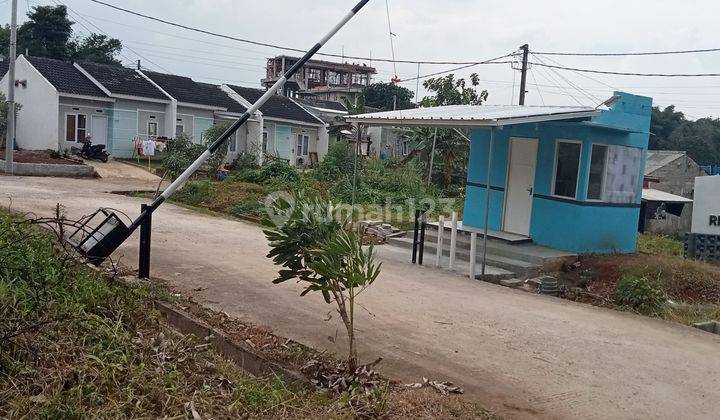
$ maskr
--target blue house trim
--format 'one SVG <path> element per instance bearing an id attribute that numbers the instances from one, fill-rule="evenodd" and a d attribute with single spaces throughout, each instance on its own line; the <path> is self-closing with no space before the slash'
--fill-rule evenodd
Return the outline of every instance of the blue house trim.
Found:
<path id="1" fill-rule="evenodd" d="M 490 145 L 490 130 L 476 128 L 472 132 L 464 215 L 464 225 L 484 228 L 486 187 L 490 183 L 489 230 L 503 231 L 509 166 L 510 138 L 524 138 L 537 140 L 536 164 L 531 196 L 529 236 L 535 243 L 577 253 L 635 253 L 642 184 L 649 134 L 652 99 L 616 91 L 620 99 L 600 115 L 589 121 L 578 120 L 514 125 L 496 129 L 493 144 L 491 177 L 487 179 L 488 152 Z M 593 145 L 622 146 L 639 149 L 640 162 L 626 174 L 626 165 L 622 166 L 623 176 L 634 181 L 634 200 L 630 202 L 619 202 L 615 200 L 588 200 L 588 185 L 590 177 Z M 560 197 L 553 194 L 557 144 L 561 141 L 577 142 L 581 145 L 575 197 Z"/>

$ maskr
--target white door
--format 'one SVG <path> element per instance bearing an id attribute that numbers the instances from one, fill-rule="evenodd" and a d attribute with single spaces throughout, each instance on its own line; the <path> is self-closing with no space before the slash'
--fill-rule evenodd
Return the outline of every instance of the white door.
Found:
<path id="1" fill-rule="evenodd" d="M 511 138 L 510 145 L 508 171 L 506 190 L 505 208 L 503 229 L 508 232 L 529 236 L 533 197 L 538 143 L 537 139 L 519 138 Z"/>
<path id="2" fill-rule="evenodd" d="M 92 116 L 91 125 L 92 144 L 100 144 L 107 145 L 107 136 L 108 126 L 107 117 L 103 116 Z"/>

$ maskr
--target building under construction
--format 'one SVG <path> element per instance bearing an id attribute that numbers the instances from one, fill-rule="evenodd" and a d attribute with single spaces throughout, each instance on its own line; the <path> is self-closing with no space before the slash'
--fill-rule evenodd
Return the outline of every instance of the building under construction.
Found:
<path id="1" fill-rule="evenodd" d="M 354 64 L 315 60 L 310 60 L 285 84 L 282 94 L 286 96 L 305 98 L 309 97 L 323 100 L 340 102 L 342 97 L 346 97 L 351 103 L 355 103 L 356 99 L 368 85 L 372 83 L 372 77 L 377 73 L 375 68 L 364 64 Z M 300 58 L 282 55 L 267 59 L 266 76 L 261 82 L 267 88 L 271 86 L 293 65 L 297 62 Z"/>

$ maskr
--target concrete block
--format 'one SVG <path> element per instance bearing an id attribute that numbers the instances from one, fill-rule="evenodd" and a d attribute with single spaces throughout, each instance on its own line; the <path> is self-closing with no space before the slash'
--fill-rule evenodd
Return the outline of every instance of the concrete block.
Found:
<path id="1" fill-rule="evenodd" d="M 504 279 L 499 281 L 500 285 L 512 288 L 516 288 L 520 287 L 525 283 L 524 280 L 513 278 L 509 279 Z"/>

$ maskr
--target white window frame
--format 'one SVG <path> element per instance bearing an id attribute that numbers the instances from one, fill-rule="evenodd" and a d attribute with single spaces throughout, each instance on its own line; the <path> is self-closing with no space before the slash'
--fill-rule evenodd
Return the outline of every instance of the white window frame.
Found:
<path id="1" fill-rule="evenodd" d="M 148 120 L 147 123 L 147 135 L 149 138 L 152 137 L 158 137 L 159 133 L 159 125 L 157 121 Z M 151 124 L 155 124 L 155 134 L 151 134 L 151 132 L 150 128 Z"/>
<path id="2" fill-rule="evenodd" d="M 305 157 L 309 156 L 310 135 L 308 133 L 298 132 L 296 138 L 296 156 Z M 304 140 L 307 139 L 307 142 Z"/>
<path id="3" fill-rule="evenodd" d="M 90 130 L 88 118 L 88 115 L 80 112 L 65 112 L 65 119 L 64 142 L 79 142 L 78 137 L 78 130 L 81 129 L 85 131 L 86 138 Z M 67 137 L 68 121 L 67 117 L 71 115 L 75 117 L 74 140 L 68 140 Z M 85 128 L 78 128 L 79 120 L 79 116 L 81 115 L 85 117 Z M 84 137 L 82 140 L 85 141 Z"/>
<path id="4" fill-rule="evenodd" d="M 577 200 L 580 182 L 580 173 L 582 166 L 583 148 L 584 150 L 583 142 L 578 140 L 562 139 L 558 139 L 556 140 L 553 164 L 553 171 L 551 189 L 551 196 L 563 199 Z M 557 167 L 560 143 L 580 144 L 580 150 L 578 164 L 578 168 L 576 176 L 576 185 L 574 197 L 570 197 L 556 194 L 555 189 L 556 185 Z"/>
<path id="5" fill-rule="evenodd" d="M 603 196 L 605 189 L 607 173 L 608 156 L 610 144 L 593 142 L 590 145 L 590 154 L 588 162 L 588 167 L 586 195 L 586 201 L 593 202 L 604 202 L 605 200 Z M 601 188 L 601 196 L 599 199 L 589 198 L 589 184 L 591 172 L 591 168 L 593 153 L 594 146 L 602 146 L 606 148 L 606 152 L 602 175 Z"/>
<path id="6" fill-rule="evenodd" d="M 232 136 L 229 142 L 228 143 L 228 152 L 231 153 L 235 153 L 237 152 L 237 148 L 238 136 L 239 130 L 237 130 Z"/>

